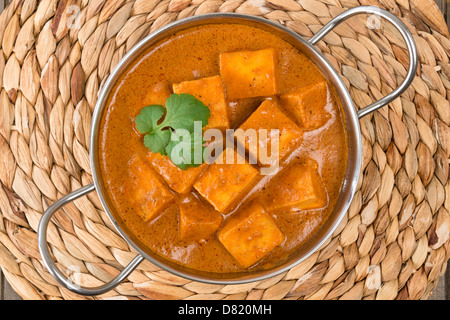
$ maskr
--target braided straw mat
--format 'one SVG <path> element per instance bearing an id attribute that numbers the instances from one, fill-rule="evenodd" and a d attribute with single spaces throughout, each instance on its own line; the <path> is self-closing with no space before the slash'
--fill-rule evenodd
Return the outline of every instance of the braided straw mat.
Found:
<path id="1" fill-rule="evenodd" d="M 0 16 L 0 236 L 0 267 L 9 283 L 24 299 L 94 299 L 77 295 L 61 287 L 43 266 L 37 245 L 37 226 L 43 212 L 54 201 L 92 181 L 88 157 L 88 140 L 91 116 L 99 90 L 114 66 L 139 40 L 166 24 L 188 16 L 212 12 L 237 12 L 260 16 L 281 23 L 308 39 L 333 17 L 351 7 L 370 4 L 382 7 L 399 16 L 413 34 L 420 61 L 417 74 L 411 86 L 394 102 L 361 120 L 363 148 L 363 166 L 358 188 L 348 213 L 334 234 L 316 253 L 291 270 L 267 280 L 239 285 L 214 285 L 195 282 L 175 276 L 145 261 L 116 289 L 95 298 L 118 299 L 427 299 L 445 270 L 450 254 L 450 201 L 449 166 L 450 144 L 450 39 L 444 19 L 432 0 L 361 0 L 223 0 L 63 0 L 14 0 Z M 393 90 L 405 76 L 408 63 L 406 47 L 399 33 L 390 23 L 381 21 L 377 29 L 367 29 L 367 16 L 352 17 L 335 29 L 317 46 L 342 75 L 357 106 L 363 107 Z M 96 194 L 92 193 L 62 208 L 49 227 L 49 247 L 59 268 L 64 272 L 79 271 L 76 276 L 83 286 L 97 286 L 114 277 L 136 254 L 116 232 L 102 208 Z"/>

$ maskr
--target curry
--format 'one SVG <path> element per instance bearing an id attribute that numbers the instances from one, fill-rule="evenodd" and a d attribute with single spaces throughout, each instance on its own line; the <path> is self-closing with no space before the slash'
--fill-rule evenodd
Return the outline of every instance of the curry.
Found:
<path id="1" fill-rule="evenodd" d="M 344 115 L 334 89 L 312 62 L 298 50 L 282 39 L 261 29 L 237 24 L 210 24 L 191 28 L 177 33 L 151 47 L 126 70 L 110 94 L 100 128 L 100 175 L 110 203 L 119 223 L 135 237 L 147 250 L 173 262 L 195 270 L 220 273 L 239 272 L 269 268 L 281 262 L 314 235 L 331 213 L 338 199 L 347 167 L 347 142 Z M 260 136 L 234 135 L 236 145 L 243 146 L 244 155 L 227 145 L 214 159 L 234 159 L 232 164 L 219 161 L 207 162 L 195 167 L 180 169 L 165 155 L 152 152 L 145 146 L 142 134 L 136 129 L 135 120 L 144 106 L 163 105 L 172 94 L 188 94 L 203 102 L 209 108 L 210 114 L 206 129 L 276 129 L 279 149 L 278 166 L 274 173 L 263 175 L 261 169 L 268 165 L 260 156 L 271 152 Z"/>

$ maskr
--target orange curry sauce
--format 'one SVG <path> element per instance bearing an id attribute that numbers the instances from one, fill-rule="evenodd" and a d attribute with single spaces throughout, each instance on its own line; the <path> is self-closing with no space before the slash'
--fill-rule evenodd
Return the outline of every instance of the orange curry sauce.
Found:
<path id="1" fill-rule="evenodd" d="M 315 65 L 294 47 L 278 37 L 260 29 L 242 25 L 212 24 L 188 29 L 174 35 L 150 48 L 135 61 L 121 77 L 111 93 L 101 123 L 99 157 L 102 181 L 118 222 L 148 250 L 174 262 L 196 270 L 215 272 L 239 272 L 271 267 L 284 259 L 316 232 L 331 213 L 341 190 L 347 166 L 347 148 L 344 115 L 333 89 L 329 89 L 328 99 L 325 107 L 330 116 L 324 125 L 314 130 L 304 130 L 302 143 L 281 164 L 281 169 L 309 159 L 315 160 L 327 194 L 327 206 L 321 209 L 277 213 L 269 212 L 285 239 L 260 260 L 249 267 L 242 267 L 223 245 L 215 234 L 204 240 L 181 240 L 179 236 L 179 204 L 187 202 L 194 197 L 213 210 L 212 206 L 193 187 L 187 194 L 179 194 L 172 190 L 174 197 L 170 205 L 149 221 L 145 221 L 137 214 L 135 204 L 130 200 L 125 186 L 130 178 L 128 165 L 133 156 L 137 155 L 145 159 L 149 151 L 144 145 L 142 136 L 135 129 L 135 118 L 143 107 L 152 104 L 164 104 L 168 95 L 172 93 L 172 85 L 186 81 L 219 75 L 219 53 L 274 48 L 277 55 L 277 76 L 278 94 L 269 98 L 277 101 L 280 95 L 296 88 L 309 86 L 326 80 Z M 278 175 L 265 176 L 228 211 L 219 213 L 223 216 L 221 227 L 241 208 L 253 200 L 265 204 L 278 202 L 273 197 L 277 194 L 289 194 L 289 190 L 283 190 Z M 230 128 L 238 128 L 268 96 L 230 101 L 226 100 Z M 266 191 L 280 184 L 276 193 Z"/>

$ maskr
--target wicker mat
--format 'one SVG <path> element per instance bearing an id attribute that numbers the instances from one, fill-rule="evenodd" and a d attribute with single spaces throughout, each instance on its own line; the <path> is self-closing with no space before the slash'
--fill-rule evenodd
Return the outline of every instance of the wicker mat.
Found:
<path id="1" fill-rule="evenodd" d="M 450 140 L 450 39 L 444 19 L 432 0 L 361 0 L 247 0 L 136 0 L 15 0 L 0 15 L 0 134 L 0 266 L 6 278 L 17 292 L 25 299 L 93 299 L 77 295 L 61 287 L 43 266 L 37 245 L 37 227 L 44 209 L 67 193 L 91 182 L 88 154 L 88 139 L 91 116 L 99 90 L 114 66 L 140 39 L 169 22 L 189 16 L 212 12 L 237 12 L 261 16 L 285 25 L 308 39 L 332 18 L 350 7 L 369 4 L 378 5 L 399 16 L 414 35 L 420 60 L 419 68 L 411 87 L 392 103 L 362 120 L 363 166 L 357 192 L 345 218 L 333 235 L 320 250 L 289 271 L 269 279 L 242 285 L 214 285 L 195 282 L 174 276 L 145 261 L 117 289 L 95 298 L 117 299 L 426 299 L 444 272 L 450 255 L 450 197 L 449 170 Z M 408 56 L 401 35 L 388 23 L 381 20 L 377 29 L 367 29 L 368 19 L 365 15 L 351 18 L 337 28 L 317 45 L 343 77 L 357 106 L 363 107 L 393 90 L 406 74 Z M 84 286 L 96 286 L 116 275 L 136 254 L 117 233 L 104 212 L 94 192 L 59 211 L 49 229 L 50 249 L 58 266 L 63 272 L 80 271 L 74 275 Z"/>

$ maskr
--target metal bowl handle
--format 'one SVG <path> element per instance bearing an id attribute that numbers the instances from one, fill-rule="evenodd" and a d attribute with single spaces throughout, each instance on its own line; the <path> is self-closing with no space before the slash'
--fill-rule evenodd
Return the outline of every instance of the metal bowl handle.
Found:
<path id="1" fill-rule="evenodd" d="M 46 210 L 41 219 L 38 228 L 38 247 L 46 267 L 52 276 L 64 287 L 78 294 L 90 296 L 99 295 L 111 290 L 119 284 L 143 261 L 144 257 L 139 254 L 113 279 L 109 282 L 100 286 L 92 288 L 86 288 L 74 283 L 63 275 L 63 273 L 56 267 L 51 258 L 47 245 L 47 230 L 50 219 L 61 207 L 70 202 L 95 190 L 95 185 L 92 183 L 65 196 L 53 204 Z"/>
<path id="2" fill-rule="evenodd" d="M 401 84 L 394 90 L 386 96 L 381 99 L 358 111 L 358 117 L 361 118 L 367 115 L 391 102 L 395 99 L 402 93 L 403 93 L 413 80 L 417 70 L 418 60 L 415 43 L 411 34 L 403 22 L 399 18 L 387 11 L 375 6 L 360 6 L 347 10 L 330 21 L 313 36 L 309 40 L 310 43 L 314 45 L 319 41 L 335 27 L 348 18 L 358 14 L 366 13 L 378 15 L 386 19 L 394 25 L 401 34 L 405 41 L 408 49 L 409 57 L 409 67 L 407 75 Z"/>

